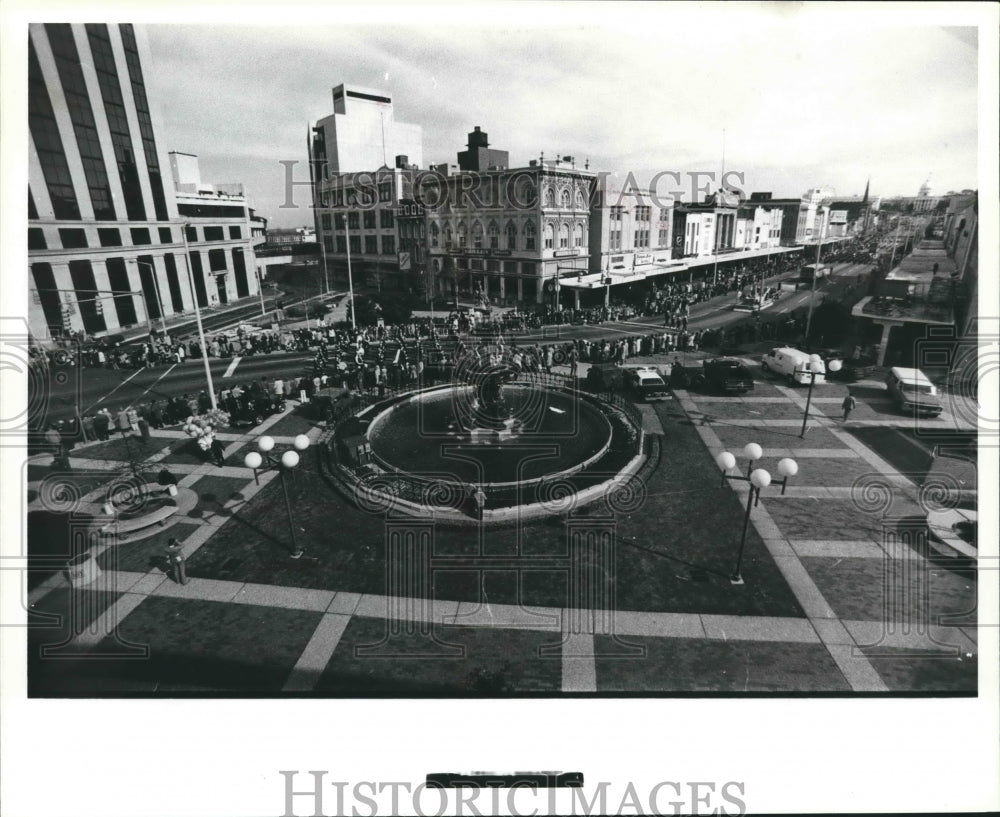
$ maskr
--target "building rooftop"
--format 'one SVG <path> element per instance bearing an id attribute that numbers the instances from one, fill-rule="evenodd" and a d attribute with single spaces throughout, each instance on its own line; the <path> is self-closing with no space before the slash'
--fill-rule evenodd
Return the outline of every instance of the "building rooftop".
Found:
<path id="1" fill-rule="evenodd" d="M 855 306 L 852 314 L 875 318 L 885 318 L 906 322 L 937 323 L 952 324 L 955 289 L 959 285 L 957 268 L 953 259 L 948 256 L 941 240 L 922 240 L 911 254 L 902 259 L 898 266 L 890 271 L 882 283 L 879 295 L 864 299 Z"/>

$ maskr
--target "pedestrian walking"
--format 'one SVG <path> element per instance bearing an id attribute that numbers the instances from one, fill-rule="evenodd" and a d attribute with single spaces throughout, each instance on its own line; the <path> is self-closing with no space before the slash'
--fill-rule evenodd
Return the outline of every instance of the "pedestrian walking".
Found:
<path id="1" fill-rule="evenodd" d="M 210 446 L 210 453 L 212 460 L 217 467 L 223 467 L 225 458 L 224 447 L 221 441 L 217 438 L 214 438 Z"/>
<path id="2" fill-rule="evenodd" d="M 847 421 L 851 412 L 856 408 L 856 400 L 849 392 L 845 397 L 841 405 L 843 412 L 843 422 Z"/>

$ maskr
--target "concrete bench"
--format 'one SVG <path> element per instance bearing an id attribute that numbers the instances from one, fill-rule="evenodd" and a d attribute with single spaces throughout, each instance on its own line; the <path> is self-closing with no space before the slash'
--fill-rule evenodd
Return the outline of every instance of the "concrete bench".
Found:
<path id="1" fill-rule="evenodd" d="M 99 528 L 102 534 L 114 534 L 123 538 L 129 533 L 137 531 L 156 524 L 163 526 L 168 518 L 175 514 L 178 510 L 177 505 L 167 505 L 136 517 L 122 520 L 118 518 Z"/>

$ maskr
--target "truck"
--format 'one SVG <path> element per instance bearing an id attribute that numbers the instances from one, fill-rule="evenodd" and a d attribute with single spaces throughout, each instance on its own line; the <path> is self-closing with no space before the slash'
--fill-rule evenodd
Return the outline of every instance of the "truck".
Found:
<path id="1" fill-rule="evenodd" d="M 821 280 L 832 273 L 832 269 L 829 265 L 812 263 L 803 265 L 800 271 L 800 279 L 806 282 L 811 282 L 815 280 Z"/>

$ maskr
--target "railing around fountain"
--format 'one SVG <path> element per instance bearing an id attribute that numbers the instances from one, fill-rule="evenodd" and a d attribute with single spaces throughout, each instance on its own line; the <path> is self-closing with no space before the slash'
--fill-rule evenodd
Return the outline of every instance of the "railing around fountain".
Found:
<path id="1" fill-rule="evenodd" d="M 376 474 L 364 466 L 353 466 L 342 461 L 337 450 L 338 431 L 360 412 L 381 405 L 388 406 L 401 398 L 430 388 L 447 386 L 449 381 L 436 379 L 430 382 L 409 383 L 395 388 L 386 385 L 360 392 L 350 415 L 339 415 L 328 425 L 323 437 L 333 471 L 339 469 L 356 490 L 363 485 L 376 492 L 389 493 L 402 500 L 434 508 L 470 511 L 471 488 L 460 483 L 391 470 Z M 582 388 L 582 380 L 565 374 L 521 371 L 514 382 L 556 388 L 580 397 L 592 397 L 617 409 L 626 417 L 633 428 L 631 434 L 625 424 L 611 423 L 616 441 L 615 451 L 596 464 L 603 477 L 609 468 L 622 464 L 643 451 L 642 417 L 639 408 L 629 399 L 613 391 L 593 392 Z M 585 470 L 553 480 L 539 480 L 530 485 L 511 483 L 485 485 L 491 505 L 520 505 L 539 501 L 539 496 L 568 480 L 585 483 L 593 476 Z"/>

